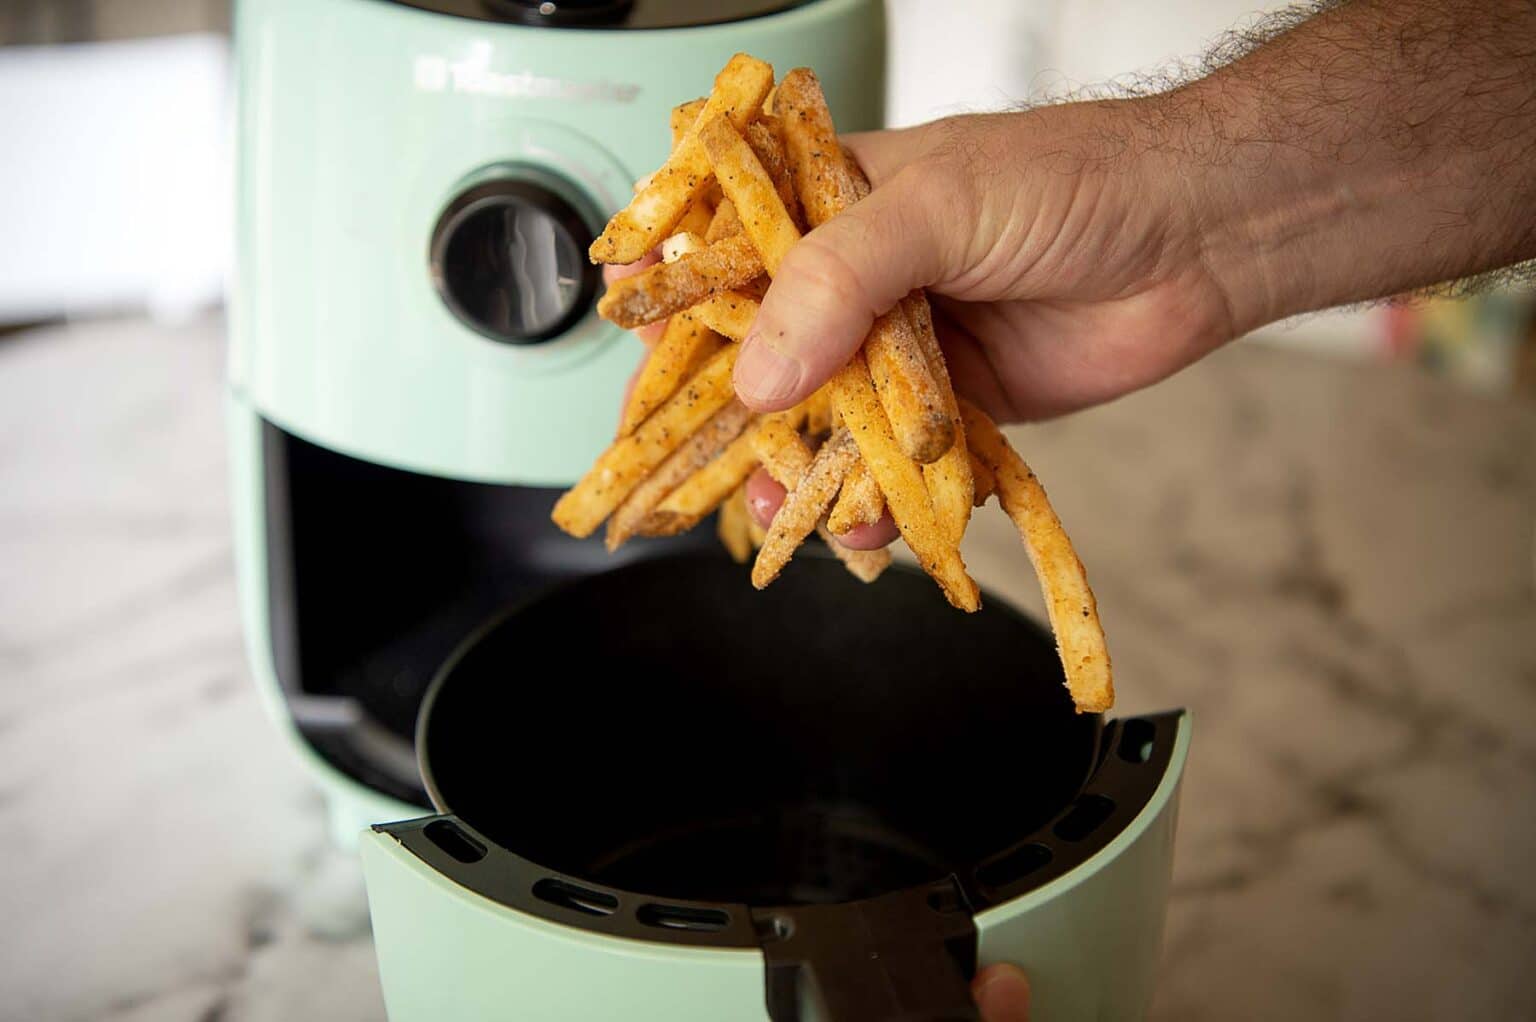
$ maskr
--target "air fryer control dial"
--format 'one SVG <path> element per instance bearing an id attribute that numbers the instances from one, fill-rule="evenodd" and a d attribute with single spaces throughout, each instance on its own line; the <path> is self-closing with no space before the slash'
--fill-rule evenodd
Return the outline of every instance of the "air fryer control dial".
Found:
<path id="1" fill-rule="evenodd" d="M 431 269 L 439 293 L 456 316 L 478 332 L 494 340 L 514 344 L 533 344 L 557 338 L 590 310 L 601 274 L 588 260 L 587 251 L 595 235 L 591 222 L 555 182 L 521 174 L 480 182 L 457 196 L 439 218 L 431 241 Z"/>

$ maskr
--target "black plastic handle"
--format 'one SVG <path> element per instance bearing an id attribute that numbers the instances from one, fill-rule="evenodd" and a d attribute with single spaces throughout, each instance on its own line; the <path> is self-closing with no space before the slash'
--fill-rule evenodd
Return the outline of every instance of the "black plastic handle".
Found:
<path id="1" fill-rule="evenodd" d="M 974 1022 L 979 1019 L 968 984 L 976 969 L 977 937 L 971 910 L 956 879 L 951 878 L 938 883 L 859 902 L 756 911 L 754 915 L 762 939 L 767 968 L 767 1006 L 773 1022 Z"/>

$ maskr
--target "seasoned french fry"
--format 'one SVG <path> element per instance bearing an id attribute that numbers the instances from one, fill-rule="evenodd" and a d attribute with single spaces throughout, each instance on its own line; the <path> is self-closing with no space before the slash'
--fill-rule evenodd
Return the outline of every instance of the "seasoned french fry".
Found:
<path id="1" fill-rule="evenodd" d="M 692 373 L 701 361 L 718 350 L 722 342 L 720 337 L 700 322 L 691 311 L 684 311 L 670 318 L 661 338 L 650 351 L 630 391 L 628 400 L 623 410 L 617 435 L 621 437 L 631 434 L 654 410 L 662 405 Z"/>
<path id="2" fill-rule="evenodd" d="M 742 229 L 740 220 L 733 203 L 727 198 L 723 198 L 716 208 L 705 237 L 706 242 L 711 244 L 723 238 L 740 233 Z"/>
<path id="3" fill-rule="evenodd" d="M 856 201 L 852 178 L 844 161 L 830 113 L 816 76 L 807 68 L 796 68 L 784 76 L 775 93 L 775 114 L 779 119 L 788 162 L 809 225 L 816 228 Z"/>
<path id="4" fill-rule="evenodd" d="M 805 225 L 802 208 L 795 192 L 784 146 L 780 136 L 780 126 L 776 118 L 766 116 L 748 126 L 744 137 L 772 182 L 792 222 L 799 228 L 803 229 Z"/>
<path id="5" fill-rule="evenodd" d="M 1079 712 L 1104 712 L 1112 706 L 1114 698 L 1112 666 L 1097 608 L 1084 568 L 1035 474 L 1014 450 L 992 420 L 972 404 L 961 401 L 962 412 L 972 447 L 994 473 L 999 501 L 1017 527 L 1039 581 L 1073 701 Z"/>
<path id="6" fill-rule="evenodd" d="M 792 429 L 797 428 L 804 415 L 803 405 L 792 409 L 767 416 L 751 425 L 715 458 L 667 495 L 648 519 L 642 531 L 649 535 L 674 535 L 691 527 L 712 511 L 735 489 L 743 483 L 759 463 L 754 442 L 756 433 L 767 420 L 781 420 Z"/>
<path id="7" fill-rule="evenodd" d="M 977 458 L 975 453 L 972 449 L 969 453 L 970 464 L 974 487 L 973 503 L 974 507 L 981 507 L 990 499 L 995 490 L 995 477 L 991 469 L 984 463 Z"/>
<path id="8" fill-rule="evenodd" d="M 753 433 L 753 445 L 759 459 L 772 478 L 787 490 L 791 490 L 809 468 L 814 455 L 794 427 L 782 421 L 765 419 Z"/>
<path id="9" fill-rule="evenodd" d="M 753 545 L 749 523 L 749 514 L 746 507 L 744 487 L 739 487 L 720 504 L 717 527 L 717 534 L 731 556 L 739 564 L 746 564 L 752 557 Z"/>
<path id="10" fill-rule="evenodd" d="M 901 307 L 912 326 L 919 346 L 939 391 L 945 413 L 951 420 L 953 439 L 951 446 L 937 460 L 923 466 L 924 476 L 939 522 L 952 542 L 958 544 L 963 537 L 969 522 L 974 498 L 974 484 L 963 424 L 945 360 L 934 330 L 931 311 L 925 294 L 919 288 L 902 300 Z"/>
<path id="11" fill-rule="evenodd" d="M 716 78 L 712 92 L 692 125 L 645 189 L 611 219 L 601 235 L 593 243 L 588 254 L 594 262 L 624 264 L 638 261 L 677 225 L 692 200 L 707 189 L 712 176 L 711 162 L 697 139 L 700 124 L 716 118 L 725 120 L 738 132 L 754 119 L 773 82 L 772 66 L 745 54 L 735 54 Z"/>
<path id="12" fill-rule="evenodd" d="M 857 354 L 833 379 L 835 396 L 846 427 L 857 442 L 862 457 L 881 488 L 896 525 L 924 570 L 937 581 L 952 605 L 969 613 L 980 608 L 980 590 L 968 575 L 956 545 L 950 542 L 937 522 L 920 467 L 900 450 L 867 373 L 862 354 Z"/>
<path id="13" fill-rule="evenodd" d="M 869 583 L 875 581 L 891 563 L 892 557 L 889 547 L 872 550 L 855 550 L 843 546 L 832 533 L 826 523 L 818 523 L 817 531 L 832 552 L 845 566 L 849 572 L 862 582 Z"/>
<path id="14" fill-rule="evenodd" d="M 831 428 L 831 400 L 830 387 L 824 384 L 806 400 L 807 410 L 807 432 L 813 435 L 818 435 L 829 432 Z"/>
<path id="15" fill-rule="evenodd" d="M 693 310 L 701 321 L 717 333 L 738 342 L 744 340 L 760 308 L 759 301 L 737 290 L 729 290 L 702 302 Z"/>
<path id="16" fill-rule="evenodd" d="M 605 544 L 611 553 L 636 534 L 654 509 L 668 494 L 709 463 L 739 435 L 752 417 L 752 413 L 738 401 L 732 400 L 680 446 L 634 489 L 608 520 Z"/>
<path id="17" fill-rule="evenodd" d="M 919 345 L 915 332 L 902 307 L 898 305 L 876 319 L 863 347 L 870 373 L 896 439 L 907 456 L 922 464 L 937 461 L 954 443 L 954 423 L 945 410 L 942 394 Z"/>
<path id="18" fill-rule="evenodd" d="M 843 535 L 857 525 L 872 525 L 879 520 L 885 509 L 884 497 L 862 457 L 850 470 L 828 517 L 827 526 L 834 534 Z"/>
<path id="19" fill-rule="evenodd" d="M 726 197 L 731 200 L 743 225 L 744 232 L 756 248 L 769 275 L 775 272 L 791 246 L 800 239 L 800 232 L 793 222 L 770 177 L 736 127 L 724 116 L 707 116 L 698 132 L 698 137 Z"/>
<path id="20" fill-rule="evenodd" d="M 612 513 L 642 479 L 734 397 L 731 376 L 740 347 L 730 344 L 713 357 L 632 433 L 615 441 L 596 461 L 579 482 L 559 499 L 551 515 L 556 525 L 577 538 L 589 536 L 608 515 Z"/>
<path id="21" fill-rule="evenodd" d="M 678 231 L 691 233 L 702 237 L 707 231 L 709 226 L 713 221 L 714 211 L 706 196 L 701 196 L 690 204 L 677 226 Z"/>
<path id="22" fill-rule="evenodd" d="M 819 523 L 836 494 L 843 478 L 858 456 L 858 447 L 845 429 L 832 436 L 825 442 L 806 468 L 792 484 L 785 482 L 787 494 L 772 523 L 752 569 L 751 581 L 758 590 L 764 588 L 778 576 L 793 554 Z M 797 436 L 795 440 L 803 451 L 804 443 Z"/>
<path id="23" fill-rule="evenodd" d="M 700 97 L 675 106 L 670 113 L 670 128 L 673 151 L 678 147 L 708 102 L 708 97 Z"/>
<path id="24" fill-rule="evenodd" d="M 722 239 L 713 244 L 677 252 L 671 260 L 658 263 L 636 274 L 611 283 L 597 306 L 599 315 L 629 330 L 668 317 L 696 305 L 712 295 L 747 284 L 764 272 L 764 266 L 750 238 L 744 234 Z M 679 238 L 694 238 L 686 233 L 669 237 L 663 245 L 672 247 Z"/>
<path id="25" fill-rule="evenodd" d="M 757 314 L 762 291 L 754 280 L 740 289 L 726 290 L 703 300 L 689 311 L 701 322 L 716 333 L 737 341 L 743 340 Z M 705 251 L 705 247 L 695 236 L 680 234 L 667 239 L 663 246 L 663 259 L 667 262 L 677 262 L 688 256 Z M 745 240 L 743 235 L 733 236 L 733 241 Z"/>

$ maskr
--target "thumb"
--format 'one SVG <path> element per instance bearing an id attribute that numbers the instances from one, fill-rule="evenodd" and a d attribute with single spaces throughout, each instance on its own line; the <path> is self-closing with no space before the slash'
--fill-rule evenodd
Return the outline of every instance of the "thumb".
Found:
<path id="1" fill-rule="evenodd" d="M 876 316 L 892 308 L 908 291 L 939 279 L 943 247 L 937 225 L 947 222 L 964 232 L 966 221 L 942 214 L 933 184 L 913 165 L 804 237 L 790 249 L 773 280 L 743 345 L 733 376 L 740 400 L 756 411 L 786 410 L 808 396 L 845 364 L 862 343 Z"/>

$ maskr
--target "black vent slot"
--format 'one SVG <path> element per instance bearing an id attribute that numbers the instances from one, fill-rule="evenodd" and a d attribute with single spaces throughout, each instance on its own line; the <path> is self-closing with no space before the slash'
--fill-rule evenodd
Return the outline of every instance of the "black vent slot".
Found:
<path id="1" fill-rule="evenodd" d="M 731 918 L 723 910 L 651 903 L 640 907 L 636 916 L 642 924 L 658 928 L 699 932 L 718 932 L 725 929 Z"/>
<path id="2" fill-rule="evenodd" d="M 533 885 L 532 893 L 541 900 L 589 915 L 603 916 L 610 915 L 617 910 L 619 903 L 617 897 L 561 880 L 546 877 Z"/>
<path id="3" fill-rule="evenodd" d="M 1049 864 L 1054 856 L 1051 849 L 1043 844 L 1029 843 L 1012 850 L 1005 855 L 982 866 L 977 872 L 977 879 L 985 886 L 995 889 L 1007 887 Z"/>
<path id="4" fill-rule="evenodd" d="M 473 864 L 484 858 L 487 853 L 486 848 L 463 832 L 458 826 L 447 820 L 437 820 L 427 825 L 422 832 L 431 842 L 455 860 L 464 864 Z"/>
<path id="5" fill-rule="evenodd" d="M 1072 809 L 1055 824 L 1052 832 L 1063 841 L 1076 842 L 1086 838 L 1114 813 L 1115 803 L 1104 795 L 1085 795 L 1078 800 Z"/>
<path id="6" fill-rule="evenodd" d="M 1150 760 L 1155 749 L 1156 728 L 1150 721 L 1143 719 L 1131 719 L 1123 723 L 1117 747 L 1117 755 L 1123 760 L 1131 763 L 1142 764 Z"/>

